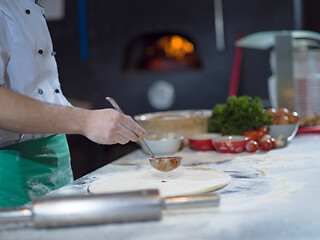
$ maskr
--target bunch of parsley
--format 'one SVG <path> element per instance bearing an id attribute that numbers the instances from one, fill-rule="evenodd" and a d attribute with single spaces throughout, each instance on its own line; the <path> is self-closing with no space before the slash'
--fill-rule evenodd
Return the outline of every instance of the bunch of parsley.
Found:
<path id="1" fill-rule="evenodd" d="M 213 108 L 212 113 L 212 117 L 209 123 L 208 128 L 208 132 L 220 133 L 224 135 L 242 135 L 246 131 L 255 130 L 261 126 L 265 126 L 269 127 L 273 121 L 273 115 L 267 115 L 264 110 L 259 97 L 252 98 L 248 96 L 241 96 L 237 97 L 233 96 L 228 98 L 226 104 L 218 104 Z"/>

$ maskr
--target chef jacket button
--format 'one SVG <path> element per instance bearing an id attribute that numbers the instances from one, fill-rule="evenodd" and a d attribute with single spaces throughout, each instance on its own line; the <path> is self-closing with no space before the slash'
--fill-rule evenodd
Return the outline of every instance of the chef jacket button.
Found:
<path id="1" fill-rule="evenodd" d="M 55 89 L 55 93 L 60 93 L 60 90 L 59 89 Z"/>
<path id="2" fill-rule="evenodd" d="M 25 13 L 26 11 L 26 14 L 30 14 L 31 13 L 29 9 L 26 9 Z"/>
<path id="3" fill-rule="evenodd" d="M 43 50 L 41 49 L 39 49 L 38 52 L 39 54 L 43 54 Z"/>
<path id="4" fill-rule="evenodd" d="M 20 134 L 20 140 L 24 138 L 24 134 Z"/>
<path id="5" fill-rule="evenodd" d="M 43 95 L 43 91 L 44 90 L 40 89 L 38 90 L 39 94 Z"/>

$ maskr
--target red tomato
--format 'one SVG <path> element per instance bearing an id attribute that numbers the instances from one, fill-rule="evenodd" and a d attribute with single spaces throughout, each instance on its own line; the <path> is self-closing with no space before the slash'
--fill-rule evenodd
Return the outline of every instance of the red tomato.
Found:
<path id="1" fill-rule="evenodd" d="M 247 137 L 251 140 L 253 140 L 259 142 L 260 142 L 261 139 L 264 135 L 269 134 L 269 133 L 266 128 L 267 127 L 261 126 L 256 130 L 253 130 L 244 132 L 244 134 L 243 135 Z"/>
<path id="2" fill-rule="evenodd" d="M 271 136 L 269 134 L 265 134 L 265 136 L 264 134 L 260 140 L 260 142 L 265 141 L 263 140 L 271 139 Z"/>
<path id="3" fill-rule="evenodd" d="M 257 130 L 259 134 L 260 139 L 259 140 L 261 140 L 261 138 L 265 135 L 270 133 L 268 132 L 266 127 L 262 126 L 260 126 Z"/>
<path id="4" fill-rule="evenodd" d="M 261 140 L 260 145 L 261 149 L 267 151 L 271 149 L 272 147 L 272 143 L 270 139 L 267 139 L 262 141 Z"/>
<path id="5" fill-rule="evenodd" d="M 260 146 L 262 142 L 268 140 L 270 140 L 271 144 L 271 149 L 275 148 L 275 139 L 270 136 L 269 134 L 265 134 L 260 140 Z"/>
<path id="6" fill-rule="evenodd" d="M 256 152 L 258 150 L 259 146 L 257 142 L 253 140 L 249 140 L 251 141 L 247 141 L 249 142 L 247 143 L 245 148 L 247 152 Z"/>
<path id="7" fill-rule="evenodd" d="M 260 137 L 258 131 L 254 130 L 250 130 L 252 131 L 247 131 L 243 133 L 245 134 L 242 134 L 250 139 L 248 140 L 253 140 L 259 142 Z"/>
<path id="8" fill-rule="evenodd" d="M 259 132 L 263 133 L 263 135 L 268 134 L 270 133 L 268 132 L 266 127 L 265 126 L 261 126 L 256 130 Z"/>

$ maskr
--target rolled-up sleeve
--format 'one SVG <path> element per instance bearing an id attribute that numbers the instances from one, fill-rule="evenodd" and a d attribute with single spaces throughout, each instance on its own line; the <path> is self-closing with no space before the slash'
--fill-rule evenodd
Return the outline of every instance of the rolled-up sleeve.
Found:
<path id="1" fill-rule="evenodd" d="M 6 72 L 7 67 L 10 57 L 10 53 L 12 38 L 9 27 L 10 23 L 8 20 L 6 15 L 0 10 L 0 34 L 1 32 L 0 41 L 0 86 L 6 86 L 10 83 L 8 83 L 7 70 Z"/>

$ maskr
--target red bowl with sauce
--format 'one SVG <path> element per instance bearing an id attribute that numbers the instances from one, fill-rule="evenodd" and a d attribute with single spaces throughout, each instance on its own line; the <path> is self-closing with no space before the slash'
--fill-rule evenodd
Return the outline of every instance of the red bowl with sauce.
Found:
<path id="1" fill-rule="evenodd" d="M 189 137 L 189 143 L 190 147 L 197 151 L 209 151 L 214 150 L 213 141 L 215 139 L 217 139 L 221 137 L 221 134 L 213 133 L 205 133 L 201 134 L 197 134 Z"/>
<path id="2" fill-rule="evenodd" d="M 223 153 L 239 153 L 245 150 L 245 147 L 249 139 L 247 137 L 241 136 L 225 136 L 218 139 L 216 139 L 212 141 L 213 145 L 218 152 Z"/>

